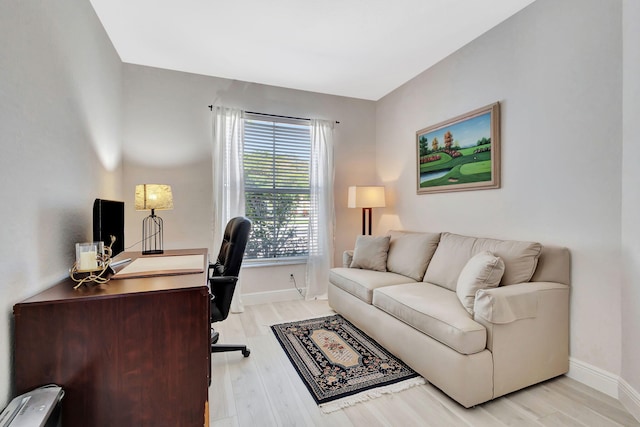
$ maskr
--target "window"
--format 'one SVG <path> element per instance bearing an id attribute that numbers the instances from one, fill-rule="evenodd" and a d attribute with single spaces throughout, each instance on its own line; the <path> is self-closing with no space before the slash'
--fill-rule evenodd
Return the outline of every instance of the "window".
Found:
<path id="1" fill-rule="evenodd" d="M 309 122 L 302 120 L 274 119 L 259 115 L 248 114 L 244 121 L 244 149 L 243 153 L 245 188 L 246 214 L 252 221 L 252 234 L 247 246 L 245 258 L 249 259 L 272 260 L 308 256 L 308 241 L 310 198 L 309 175 L 311 148 Z"/>

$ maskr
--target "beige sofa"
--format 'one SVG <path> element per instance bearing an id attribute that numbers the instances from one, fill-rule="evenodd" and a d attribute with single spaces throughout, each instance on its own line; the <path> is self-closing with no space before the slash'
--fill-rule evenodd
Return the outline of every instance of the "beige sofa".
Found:
<path id="1" fill-rule="evenodd" d="M 328 294 L 330 306 L 418 372 L 427 380 L 465 407 L 469 407 L 568 372 L 570 255 L 568 249 L 561 247 L 543 246 L 538 243 L 478 238 L 447 233 L 419 233 L 391 231 L 387 237 L 360 236 L 353 251 L 345 252 L 344 267 L 331 269 Z"/>

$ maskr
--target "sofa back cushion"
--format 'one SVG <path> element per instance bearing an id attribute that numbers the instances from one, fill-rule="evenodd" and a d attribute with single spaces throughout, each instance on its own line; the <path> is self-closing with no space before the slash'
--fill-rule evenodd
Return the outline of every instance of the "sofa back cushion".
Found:
<path id="1" fill-rule="evenodd" d="M 531 281 L 544 282 L 555 282 L 564 284 L 569 286 L 571 281 L 571 258 L 569 250 L 565 247 L 549 245 L 544 245 L 541 252 L 536 269 Z"/>
<path id="2" fill-rule="evenodd" d="M 440 233 L 398 231 L 393 230 L 388 232 L 391 237 L 387 261 L 387 270 L 399 274 L 409 277 L 416 281 L 422 281 L 427 267 L 437 248 L 440 237 Z"/>
<path id="3" fill-rule="evenodd" d="M 361 235 L 357 237 L 352 260 L 350 267 L 355 268 L 365 269 L 385 272 L 387 269 L 387 260 L 390 241 L 390 236 L 377 236 Z"/>
<path id="4" fill-rule="evenodd" d="M 451 233 L 442 233 L 438 247 L 426 271 L 424 281 L 438 285 L 455 291 L 458 278 L 460 273 L 470 258 L 483 251 L 489 251 L 503 260 L 505 268 L 500 285 L 504 285 L 528 282 L 534 274 L 542 247 L 541 243 L 520 241 L 502 240 L 464 236 Z"/>

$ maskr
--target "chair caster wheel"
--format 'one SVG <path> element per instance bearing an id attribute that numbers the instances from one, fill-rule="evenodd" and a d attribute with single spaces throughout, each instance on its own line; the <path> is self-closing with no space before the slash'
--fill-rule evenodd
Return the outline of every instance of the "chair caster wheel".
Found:
<path id="1" fill-rule="evenodd" d="M 242 350 L 242 353 L 245 358 L 250 356 L 250 350 L 248 349 L 244 350 Z"/>
<path id="2" fill-rule="evenodd" d="M 211 332 L 211 344 L 216 344 L 219 338 L 219 333 L 216 331 L 212 329 Z"/>

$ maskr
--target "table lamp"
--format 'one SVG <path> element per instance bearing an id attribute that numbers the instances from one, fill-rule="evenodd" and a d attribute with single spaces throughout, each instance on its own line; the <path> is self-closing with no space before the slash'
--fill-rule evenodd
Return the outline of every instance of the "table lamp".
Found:
<path id="1" fill-rule="evenodd" d="M 368 234 L 371 235 L 371 226 L 372 208 L 377 207 L 386 207 L 384 187 L 380 186 L 350 186 L 348 190 L 348 208 L 362 208 L 362 234 L 365 234 L 366 213 L 368 213 Z"/>
<path id="2" fill-rule="evenodd" d="M 151 214 L 143 220 L 142 255 L 163 254 L 163 220 L 159 216 L 155 215 L 155 210 L 168 210 L 173 209 L 173 203 L 171 185 L 151 184 L 143 184 L 141 185 L 136 185 L 135 194 L 135 209 L 139 211 L 142 210 L 151 210 Z"/>

